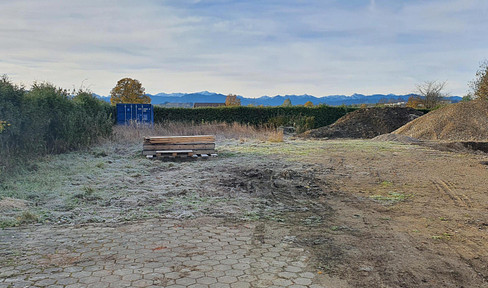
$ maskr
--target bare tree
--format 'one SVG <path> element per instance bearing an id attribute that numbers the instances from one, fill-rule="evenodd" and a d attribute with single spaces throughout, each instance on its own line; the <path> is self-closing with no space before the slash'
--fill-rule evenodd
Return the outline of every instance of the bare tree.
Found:
<path id="1" fill-rule="evenodd" d="M 443 91 L 447 82 L 427 81 L 423 83 L 416 86 L 418 94 L 423 97 L 423 103 L 426 109 L 430 109 L 434 108 L 440 104 L 443 98 L 447 96 Z"/>

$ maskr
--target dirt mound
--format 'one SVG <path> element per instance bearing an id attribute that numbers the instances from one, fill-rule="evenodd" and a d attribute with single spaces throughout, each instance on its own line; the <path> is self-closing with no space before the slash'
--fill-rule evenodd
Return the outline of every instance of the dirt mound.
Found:
<path id="1" fill-rule="evenodd" d="M 412 108 L 392 107 L 376 107 L 372 108 L 359 109 L 344 116 L 337 120 L 334 124 L 305 132 L 301 136 L 305 137 L 322 138 L 372 138 L 382 134 L 389 133 L 422 115 L 423 113 Z"/>
<path id="2" fill-rule="evenodd" d="M 376 141 L 386 141 L 397 142 L 405 144 L 419 143 L 422 142 L 421 140 L 411 137 L 403 135 L 387 133 L 388 134 L 383 134 L 375 137 L 371 140 Z"/>
<path id="3" fill-rule="evenodd" d="M 447 106 L 431 112 L 407 124 L 392 133 L 399 134 L 424 140 L 470 141 L 484 141 L 488 140 L 488 101 L 476 101 L 463 102 Z"/>

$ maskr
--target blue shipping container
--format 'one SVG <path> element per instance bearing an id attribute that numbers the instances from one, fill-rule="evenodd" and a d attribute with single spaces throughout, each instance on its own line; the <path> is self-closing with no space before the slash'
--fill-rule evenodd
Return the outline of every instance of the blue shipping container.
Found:
<path id="1" fill-rule="evenodd" d="M 152 104 L 116 104 L 117 116 L 117 125 L 126 125 L 132 122 L 135 122 L 145 124 L 154 125 L 154 113 Z"/>

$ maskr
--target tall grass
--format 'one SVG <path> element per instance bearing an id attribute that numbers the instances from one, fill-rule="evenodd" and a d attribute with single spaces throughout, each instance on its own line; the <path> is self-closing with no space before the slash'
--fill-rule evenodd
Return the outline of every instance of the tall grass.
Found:
<path id="1" fill-rule="evenodd" d="M 203 135 L 215 135 L 217 140 L 232 139 L 244 140 L 248 139 L 252 139 L 264 141 L 279 142 L 283 142 L 283 132 L 271 127 L 257 127 L 253 125 L 249 125 L 237 123 L 212 123 L 196 124 L 181 122 L 165 122 L 163 123 L 158 123 L 153 126 L 142 125 L 135 123 L 125 126 L 115 126 L 110 140 L 119 143 L 140 143 L 145 136 L 180 136 Z"/>

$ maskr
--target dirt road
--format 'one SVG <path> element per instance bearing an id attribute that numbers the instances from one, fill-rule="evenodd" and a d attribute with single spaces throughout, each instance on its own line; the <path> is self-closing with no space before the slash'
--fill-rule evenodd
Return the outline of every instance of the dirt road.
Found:
<path id="1" fill-rule="evenodd" d="M 138 156 L 139 146 L 101 146 L 88 153 L 76 153 L 51 159 L 39 165 L 31 176 L 21 175 L 23 182 L 15 179 L 3 185 L 1 205 L 4 222 L 26 212 L 37 215 L 39 221 L 50 225 L 98 222 L 103 223 L 156 218 L 186 221 L 203 217 L 219 218 L 226 226 L 252 223 L 254 240 L 263 242 L 283 243 L 309 252 L 308 271 L 315 273 L 314 283 L 329 287 L 488 287 L 488 177 L 487 155 L 443 152 L 420 146 L 358 140 L 324 141 L 287 140 L 283 143 L 223 140 L 218 143 L 221 157 L 204 161 L 182 162 L 173 163 L 147 160 Z M 42 174 L 43 179 L 59 178 L 56 185 L 36 184 Z M 47 191 L 37 198 L 29 195 L 31 191 Z M 61 176 L 56 172 L 59 167 L 67 168 Z M 9 255 L 10 263 L 15 263 L 15 257 Z"/>

